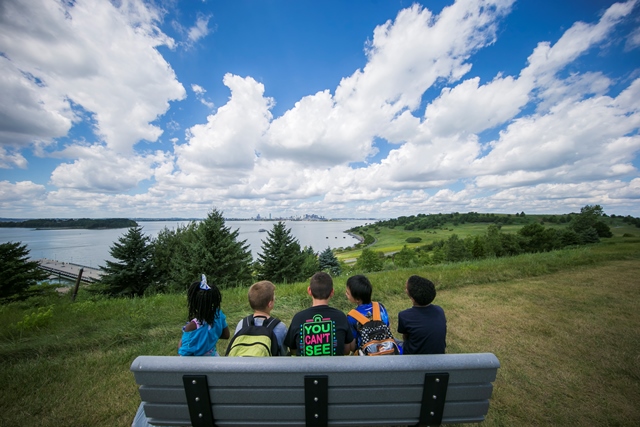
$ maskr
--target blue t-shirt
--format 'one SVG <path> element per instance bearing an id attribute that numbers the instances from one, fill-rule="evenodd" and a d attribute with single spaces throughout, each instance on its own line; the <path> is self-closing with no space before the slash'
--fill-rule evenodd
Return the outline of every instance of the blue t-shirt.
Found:
<path id="1" fill-rule="evenodd" d="M 408 335 L 403 343 L 403 354 L 444 354 L 446 346 L 446 320 L 444 311 L 441 307 L 431 304 L 426 306 L 414 306 L 406 310 L 402 311 L 398 314 L 398 332 Z"/>
<path id="2" fill-rule="evenodd" d="M 357 327 L 358 321 L 351 316 L 347 315 L 347 319 L 351 329 L 353 336 L 357 339 L 356 344 L 359 349 L 362 344 L 360 335 Z M 356 310 L 362 314 L 367 318 L 372 319 L 373 315 L 373 311 L 372 302 L 367 304 L 363 304 L 356 307 Z M 380 309 L 380 313 L 382 322 L 388 326 L 389 322 L 388 315 L 386 309 L 383 304 L 379 303 Z"/>
<path id="3" fill-rule="evenodd" d="M 180 347 L 177 352 L 182 356 L 217 356 L 216 346 L 217 342 L 223 331 L 227 326 L 226 315 L 219 309 L 213 325 L 209 325 L 205 322 L 201 323 L 194 319 L 192 320 L 197 324 L 197 329 L 187 332 L 183 331 Z"/>

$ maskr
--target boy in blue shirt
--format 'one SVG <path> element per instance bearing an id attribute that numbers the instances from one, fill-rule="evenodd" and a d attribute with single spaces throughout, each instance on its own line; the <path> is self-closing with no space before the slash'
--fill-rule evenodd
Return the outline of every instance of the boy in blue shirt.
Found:
<path id="1" fill-rule="evenodd" d="M 346 283 L 346 296 L 349 301 L 357 305 L 355 310 L 369 320 L 373 318 L 374 307 L 371 300 L 372 292 L 372 286 L 368 278 L 363 275 L 356 275 L 349 278 Z M 348 313 L 347 317 L 352 333 L 356 339 L 356 349 L 360 349 L 363 345 L 360 330 L 362 323 Z M 380 319 L 385 325 L 389 326 L 389 321 L 388 314 L 385 307 L 380 303 L 378 303 L 380 311 Z"/>

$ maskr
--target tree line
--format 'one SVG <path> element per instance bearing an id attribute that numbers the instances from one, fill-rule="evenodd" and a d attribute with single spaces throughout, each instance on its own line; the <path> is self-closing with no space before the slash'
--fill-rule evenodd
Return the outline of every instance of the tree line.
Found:
<path id="1" fill-rule="evenodd" d="M 603 220 L 606 216 L 600 205 L 587 205 L 577 214 L 571 214 L 570 221 L 565 228 L 546 227 L 540 222 L 531 222 L 523 212 L 514 216 L 526 224 L 515 233 L 502 232 L 502 220 L 490 224 L 483 235 L 461 238 L 457 235 L 414 248 L 403 247 L 400 251 L 389 256 L 366 247 L 353 265 L 349 266 L 339 261 L 330 247 L 318 254 L 310 247 L 302 247 L 283 222 L 276 222 L 268 232 L 256 261 L 253 260 L 246 240 L 238 240 L 239 232 L 227 226 L 221 212 L 213 209 L 204 220 L 173 229 L 165 228 L 153 239 L 143 233 L 137 224 L 131 228 L 111 246 L 110 253 L 115 261 L 107 261 L 101 268 L 104 274 L 100 282 L 92 285 L 90 291 L 115 296 L 141 296 L 148 292 L 181 292 L 204 271 L 221 288 L 249 285 L 256 280 L 269 280 L 276 283 L 287 283 L 304 281 L 317 271 L 326 271 L 335 276 L 345 271 L 362 273 L 397 268 L 515 255 L 524 253 L 549 251 L 566 247 L 593 243 L 612 236 L 610 228 Z M 0 245 L 0 299 L 24 295 L 28 288 L 45 277 L 36 263 L 28 260 L 28 251 L 25 245 L 10 242 Z M 443 217 L 451 221 L 480 222 L 504 217 L 491 214 L 454 214 L 440 215 L 420 215 L 376 222 L 372 225 L 350 230 L 363 236 L 363 245 L 370 245 L 375 239 L 363 230 L 385 226 L 414 229 L 416 222 L 436 218 L 440 221 Z M 632 217 L 620 217 L 623 221 L 638 226 L 640 220 Z"/>

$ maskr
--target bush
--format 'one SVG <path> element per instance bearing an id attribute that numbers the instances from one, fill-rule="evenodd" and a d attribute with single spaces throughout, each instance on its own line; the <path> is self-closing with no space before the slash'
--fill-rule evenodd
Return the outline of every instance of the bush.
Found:
<path id="1" fill-rule="evenodd" d="M 412 237 L 408 237 L 405 241 L 408 243 L 419 243 L 423 240 L 422 239 L 421 237 L 413 236 Z"/>

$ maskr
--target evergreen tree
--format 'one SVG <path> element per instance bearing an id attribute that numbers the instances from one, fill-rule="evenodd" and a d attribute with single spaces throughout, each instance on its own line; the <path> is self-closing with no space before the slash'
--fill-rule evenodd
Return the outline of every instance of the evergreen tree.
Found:
<path id="1" fill-rule="evenodd" d="M 110 249 L 111 256 L 120 262 L 106 261 L 106 266 L 101 267 L 104 273 L 101 281 L 104 286 L 103 292 L 116 296 L 142 296 L 147 288 L 155 282 L 155 274 L 153 264 L 153 249 L 151 245 L 150 238 L 142 233 L 142 226 L 130 227 L 128 232 L 117 240 Z"/>
<path id="2" fill-rule="evenodd" d="M 46 279 L 47 275 L 44 271 L 39 268 L 38 262 L 34 261 L 29 261 L 29 251 L 26 245 L 23 245 L 19 242 L 8 242 L 0 244 L 0 299 L 23 295 L 30 286 L 37 284 L 38 281 Z"/>
<path id="3" fill-rule="evenodd" d="M 362 272 L 374 272 L 383 270 L 384 265 L 382 253 L 366 248 L 362 252 L 360 256 L 357 260 L 355 265 L 355 269 Z"/>
<path id="4" fill-rule="evenodd" d="M 570 227 L 573 230 L 580 236 L 581 242 L 585 244 L 590 243 L 595 243 L 599 242 L 599 237 L 610 237 L 610 228 L 599 220 L 604 216 L 604 211 L 600 205 L 585 205 L 581 210 L 580 214 L 573 217 Z M 602 225 L 595 225 L 599 223 Z"/>
<path id="5" fill-rule="evenodd" d="M 314 252 L 313 248 L 311 247 L 305 247 L 302 251 L 304 255 L 304 261 L 302 267 L 301 280 L 305 280 L 320 270 L 319 267 L 319 263 L 318 254 Z"/>
<path id="6" fill-rule="evenodd" d="M 256 265 L 256 271 L 258 280 L 267 280 L 277 283 L 287 283 L 299 281 L 304 279 L 303 272 L 303 265 L 305 261 L 305 255 L 301 250 L 299 242 L 291 235 L 291 230 L 286 228 L 284 222 L 277 222 L 268 233 L 266 239 L 263 243 Z"/>
<path id="7" fill-rule="evenodd" d="M 221 212 L 213 209 L 205 219 L 196 225 L 192 225 L 184 234 L 184 242 L 174 266 L 174 280 L 186 287 L 193 281 L 198 279 L 202 273 L 206 274 L 209 280 L 221 288 L 245 285 L 251 284 L 252 278 L 252 256 L 246 240 L 238 241 L 239 229 L 231 231 L 230 227 L 225 226 L 225 222 Z M 177 277 L 175 272 L 180 273 Z"/>
<path id="8" fill-rule="evenodd" d="M 191 260 L 189 253 L 189 248 L 195 240 L 195 231 L 197 224 L 193 222 L 186 226 L 178 225 L 177 229 L 171 229 L 165 228 L 159 232 L 153 243 L 153 256 L 160 289 L 172 291 L 180 291 L 186 289 L 189 283 L 187 283 L 181 278 L 190 276 L 186 271 Z"/>
<path id="9" fill-rule="evenodd" d="M 341 273 L 341 267 L 339 261 L 329 246 L 319 256 L 318 260 L 319 264 L 319 270 L 324 271 L 329 273 L 333 276 L 339 276 Z"/>

